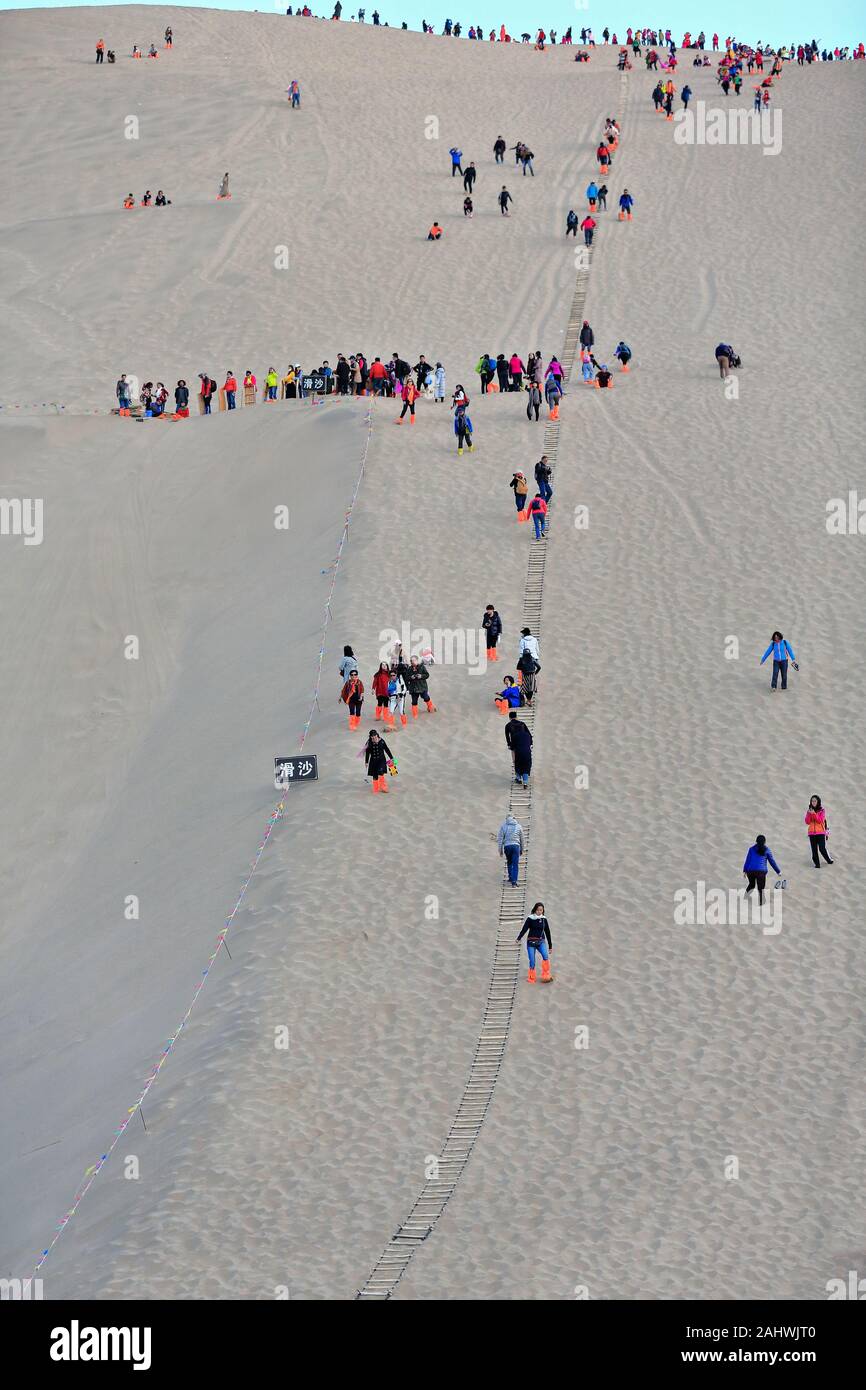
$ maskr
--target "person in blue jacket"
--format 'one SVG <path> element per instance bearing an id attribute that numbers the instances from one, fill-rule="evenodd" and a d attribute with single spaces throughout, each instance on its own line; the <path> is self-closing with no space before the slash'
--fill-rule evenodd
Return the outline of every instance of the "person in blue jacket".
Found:
<path id="1" fill-rule="evenodd" d="M 619 205 L 621 213 L 624 217 L 631 219 L 632 215 L 632 209 L 634 205 L 634 199 L 627 189 L 625 189 L 619 200 Z"/>
<path id="2" fill-rule="evenodd" d="M 586 195 L 589 205 L 591 211 L 595 211 L 598 197 L 598 186 L 593 179 L 586 188 Z"/>
<path id="3" fill-rule="evenodd" d="M 509 675 L 504 678 L 505 682 L 504 689 L 494 696 L 495 701 L 502 714 L 506 714 L 512 709 L 519 709 L 521 700 L 521 689 L 516 685 L 514 677 Z"/>
<path id="4" fill-rule="evenodd" d="M 452 178 L 459 172 L 463 176 L 462 164 L 461 166 L 462 156 L 462 151 L 456 147 L 452 147 L 449 152 L 452 162 Z"/>
<path id="5" fill-rule="evenodd" d="M 763 835 L 758 835 L 754 844 L 749 849 L 743 867 L 743 872 L 749 882 L 745 892 L 748 896 L 757 886 L 759 905 L 762 905 L 767 874 L 768 861 L 778 875 L 782 873 Z"/>
<path id="6" fill-rule="evenodd" d="M 633 354 L 630 348 L 622 339 L 617 345 L 614 351 L 614 357 L 620 360 L 623 371 L 629 370 L 629 364 Z"/>
<path id="7" fill-rule="evenodd" d="M 688 104 L 692 94 L 692 90 L 688 84 L 687 84 L 682 87 L 681 96 L 684 110 L 688 109 Z"/>
<path id="8" fill-rule="evenodd" d="M 788 659 L 792 662 L 795 670 L 799 670 L 792 647 L 780 631 L 775 631 L 772 635 L 771 642 L 762 656 L 760 664 L 764 664 L 772 652 L 773 660 L 773 671 L 771 689 L 776 690 L 778 685 L 779 677 L 781 677 L 781 690 L 787 690 Z"/>
<path id="9" fill-rule="evenodd" d="M 470 452 L 473 450 L 472 434 L 473 430 L 472 422 L 464 405 L 460 404 L 456 407 L 454 414 L 454 432 L 457 438 L 458 448 L 458 455 L 462 455 L 464 443 Z"/>

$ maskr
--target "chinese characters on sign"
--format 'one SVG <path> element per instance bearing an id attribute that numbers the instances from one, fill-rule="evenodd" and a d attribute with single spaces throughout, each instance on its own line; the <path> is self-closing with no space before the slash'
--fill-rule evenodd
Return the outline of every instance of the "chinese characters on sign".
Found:
<path id="1" fill-rule="evenodd" d="M 276 789 L 281 790 L 294 783 L 306 781 L 318 780 L 317 759 L 316 755 L 303 755 L 299 756 L 275 757 L 275 766 L 274 781 Z"/>

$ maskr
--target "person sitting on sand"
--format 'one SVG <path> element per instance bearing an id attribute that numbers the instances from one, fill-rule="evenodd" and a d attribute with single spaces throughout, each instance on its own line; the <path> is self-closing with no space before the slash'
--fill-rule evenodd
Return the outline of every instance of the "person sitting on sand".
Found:
<path id="1" fill-rule="evenodd" d="M 149 50 L 148 55 L 149 58 L 158 58 L 158 52 L 154 44 L 152 43 Z"/>
<path id="2" fill-rule="evenodd" d="M 125 199 L 123 203 L 123 208 L 126 209 L 133 208 L 135 205 L 135 200 L 133 194 L 129 193 Z"/>
<path id="3" fill-rule="evenodd" d="M 516 684 L 513 676 L 509 675 L 504 678 L 504 688 L 494 697 L 497 707 L 502 715 L 506 715 L 511 708 L 518 709 L 521 702 L 521 693 L 519 688 Z"/>
<path id="4" fill-rule="evenodd" d="M 443 234 L 443 229 L 436 219 L 428 232 L 427 239 L 429 241 L 440 240 Z"/>
<path id="5" fill-rule="evenodd" d="M 171 204 L 171 200 L 167 200 L 163 191 L 160 189 L 157 193 L 155 201 L 155 206 L 166 206 Z"/>
<path id="6" fill-rule="evenodd" d="M 152 195 L 150 190 L 146 190 L 143 196 L 141 203 L 141 207 L 149 207 L 152 202 Z"/>
<path id="7" fill-rule="evenodd" d="M 474 214 L 472 197 L 467 196 L 464 200 L 463 209 L 465 217 L 472 218 Z"/>

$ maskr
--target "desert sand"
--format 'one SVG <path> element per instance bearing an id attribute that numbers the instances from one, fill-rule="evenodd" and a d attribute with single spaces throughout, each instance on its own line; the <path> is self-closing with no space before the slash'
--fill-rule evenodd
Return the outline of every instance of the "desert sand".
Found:
<path id="1" fill-rule="evenodd" d="M 508 478 L 540 457 L 543 435 L 515 396 L 477 398 L 479 352 L 561 352 L 575 281 L 574 247 L 563 238 L 566 209 L 582 209 L 604 115 L 618 116 L 623 136 L 591 263 L 585 310 L 605 358 L 624 337 L 636 358 L 610 394 L 572 385 L 564 401 L 546 570 L 528 906 L 543 898 L 554 936 L 554 987 L 520 985 L 496 1098 L 454 1197 L 395 1292 L 400 1299 L 824 1298 L 826 1281 L 864 1264 L 862 922 L 863 535 L 829 535 L 826 505 L 863 482 L 859 366 L 863 349 L 862 64 L 786 70 L 773 100 L 784 116 L 782 152 L 678 145 L 648 99 L 654 80 L 640 66 L 621 81 L 610 50 L 582 68 L 571 56 L 255 14 L 129 6 L 3 15 L 2 494 L 45 499 L 43 544 L 1 537 L 2 890 L 1 1272 L 28 1276 L 184 1014 L 274 811 L 273 756 L 295 751 L 311 706 L 332 564 L 373 426 L 326 630 L 323 689 L 305 746 L 320 757 L 319 784 L 292 790 L 205 988 L 153 1091 L 40 1269 L 46 1298 L 353 1298 L 417 1194 L 461 1096 L 490 976 L 502 868 L 493 838 L 507 806 L 511 773 L 492 693 L 514 666 L 530 529 L 516 525 Z M 417 426 L 394 429 L 391 401 L 292 402 L 174 424 L 110 417 L 119 372 L 167 382 L 364 352 L 436 358 L 472 395 L 476 453 L 458 461 L 447 406 L 421 401 Z M 475 629 L 489 600 L 504 617 L 503 662 L 482 674 L 447 663 L 431 668 L 436 712 L 392 736 L 401 770 L 388 798 L 372 798 L 338 700 L 341 645 L 352 642 L 368 689 L 385 628 Z M 736 889 L 746 848 L 763 831 L 787 878 L 782 929 L 674 924 L 674 893 L 697 884 Z M 802 816 L 813 791 L 828 807 L 835 865 L 814 878 Z M 801 666 L 782 697 L 757 662 L 777 626 L 791 639 Z M 469 223 L 446 152 L 456 141 L 480 169 Z M 498 133 L 534 148 L 535 180 L 492 163 Z M 721 338 L 742 354 L 738 399 L 725 399 L 712 354 Z M 123 195 L 163 186 L 173 207 L 122 213 Z M 172 23 L 176 47 L 156 63 L 126 59 Z M 712 74 L 682 66 L 697 99 L 718 102 Z M 635 222 L 620 226 L 611 208 L 625 183 L 636 197 Z M 516 198 L 513 217 L 500 219 L 494 197 L 503 180 Z M 118 52 L 114 68 L 92 64 L 98 36 Z M 301 112 L 284 100 L 290 77 L 302 82 Z M 434 216 L 446 227 L 441 244 L 423 240 Z M 214 202 L 226 167 L 234 198 Z"/>

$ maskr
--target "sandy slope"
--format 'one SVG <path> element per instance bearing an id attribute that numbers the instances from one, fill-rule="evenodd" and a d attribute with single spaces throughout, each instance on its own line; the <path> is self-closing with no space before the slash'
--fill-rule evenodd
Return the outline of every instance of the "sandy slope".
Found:
<path id="1" fill-rule="evenodd" d="M 625 133 L 618 173 L 639 198 L 633 225 L 603 227 L 586 306 L 605 354 L 625 335 L 638 363 L 610 396 L 576 391 L 566 403 L 546 590 L 543 710 L 539 718 L 533 877 L 553 919 L 558 980 L 552 992 L 522 993 L 497 1100 L 461 1189 L 400 1289 L 400 1297 L 569 1298 L 580 1283 L 595 1297 L 823 1297 L 825 1281 L 861 1260 L 862 978 L 857 887 L 864 814 L 853 731 L 862 720 L 862 538 L 826 535 L 824 503 L 858 485 L 855 376 L 845 368 L 862 350 L 856 133 L 863 89 L 855 66 L 784 75 L 784 151 L 680 149 L 650 109 L 646 74 L 633 73 L 625 104 L 606 58 L 583 73 L 560 55 L 534 55 L 254 16 L 173 12 L 179 46 L 169 63 L 88 73 L 94 13 L 63 11 L 31 15 L 3 19 L 9 56 L 39 33 L 39 73 L 11 72 L 13 119 L 50 101 L 61 131 L 37 170 L 23 172 L 2 251 L 23 282 L 10 293 L 10 390 L 21 393 L 47 360 L 62 398 L 105 405 L 118 369 L 173 376 L 399 345 L 443 356 L 452 386 L 484 347 L 558 347 L 571 298 L 573 258 L 561 245 L 561 215 L 591 171 L 598 116 L 618 109 Z M 4 672 L 4 766 L 17 798 L 3 813 L 4 956 L 3 1097 L 4 1270 L 24 1273 L 183 1011 L 274 805 L 267 767 L 305 720 L 324 584 L 364 446 L 363 401 L 146 428 L 104 420 L 31 422 L 4 434 L 3 493 L 46 497 L 46 544 L 3 551 L 4 649 L 22 653 Z M 370 677 L 382 627 L 474 625 L 489 598 L 501 608 L 512 653 L 528 538 L 514 522 L 507 477 L 535 461 L 542 436 L 512 399 L 477 403 L 478 458 L 457 465 L 445 408 L 423 405 L 415 430 L 392 428 L 393 407 L 377 403 L 368 467 L 335 600 L 321 718 L 313 728 L 326 779 L 297 795 L 256 876 L 232 942 L 155 1093 L 147 1130 L 123 1144 L 142 1161 L 137 1183 L 111 1162 L 45 1268 L 47 1296 L 194 1297 L 349 1297 L 410 1203 L 456 1103 L 477 1028 L 495 925 L 498 862 L 491 846 L 508 779 L 492 676 L 435 668 L 436 714 L 395 737 L 402 771 L 389 801 L 372 800 L 336 706 L 335 652 L 351 639 Z M 490 209 L 431 249 L 415 233 L 463 199 L 447 177 L 447 145 L 477 130 L 482 160 L 505 118 L 505 136 L 531 135 L 540 177 L 508 182 L 520 204 L 509 224 Z M 765 830 L 790 881 L 782 933 L 673 925 L 673 892 L 696 882 L 735 887 L 746 844 Z M 838 864 L 814 880 L 801 820 L 811 790 L 830 806 Z M 778 623 L 803 661 L 786 697 L 769 695 L 756 659 Z M 160 132 L 156 174 L 147 147 L 115 150 L 131 84 Z M 179 201 L 161 225 L 115 211 L 127 185 L 163 185 Z M 126 10 L 98 18 L 117 51 L 164 28 L 163 15 Z M 729 335 L 745 359 L 738 401 L 723 400 L 709 355 Z M 292 74 L 303 80 L 307 139 L 288 139 L 280 93 Z M 835 131 L 838 199 L 816 224 L 829 118 Z M 270 272 L 273 245 L 317 251 L 317 274 Z M 248 180 L 226 209 L 210 202 L 224 164 Z M 287 539 L 274 536 L 270 511 L 282 499 L 303 513 Z M 91 92 L 106 77 L 126 84 L 112 117 Z M 145 657 L 131 673 L 118 641 L 140 633 Z M 142 894 L 141 926 L 122 922 L 123 895 Z M 233 139 L 199 160 L 202 138 L 224 128 Z M 375 148 L 352 139 L 353 121 L 385 136 Z M 423 140 L 425 115 L 441 116 L 440 143 Z M 587 533 L 569 525 L 577 503 L 591 507 Z M 278 1024 L 292 1031 L 288 1057 L 272 1046 Z M 740 1157 L 740 1181 L 722 1181 L 727 1154 Z M 727 635 L 740 636 L 740 661 L 723 660 Z M 577 763 L 589 765 L 590 789 L 573 790 Z M 573 1048 L 578 1024 L 590 1025 L 589 1051 Z M 439 897 L 440 921 L 424 921 L 427 895 Z"/>

